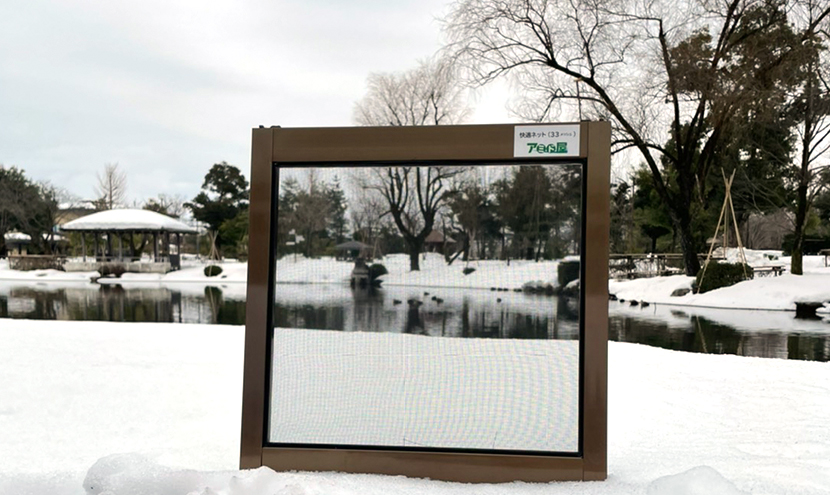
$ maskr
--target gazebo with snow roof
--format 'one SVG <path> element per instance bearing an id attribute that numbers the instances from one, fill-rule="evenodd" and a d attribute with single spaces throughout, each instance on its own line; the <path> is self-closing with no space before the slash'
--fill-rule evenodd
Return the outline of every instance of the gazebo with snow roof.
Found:
<path id="1" fill-rule="evenodd" d="M 180 267 L 181 238 L 183 234 L 198 234 L 196 229 L 168 216 L 153 211 L 138 209 L 116 209 L 103 211 L 82 217 L 62 225 L 61 230 L 65 232 L 76 232 L 81 234 L 83 263 L 67 263 L 66 271 L 84 271 L 97 269 L 100 263 L 123 263 L 126 271 L 135 272 L 166 272 Z M 129 257 L 125 259 L 124 235 L 143 234 L 152 235 L 153 243 L 153 254 L 152 263 L 137 263 L 133 244 L 129 243 Z M 86 237 L 92 234 L 95 254 L 93 263 L 88 263 L 86 257 Z M 175 236 L 176 255 L 172 256 L 170 252 L 171 236 Z M 113 245 L 113 239 L 117 239 L 117 247 Z M 101 243 L 106 249 L 100 253 Z M 160 239 L 163 241 L 159 249 Z"/>

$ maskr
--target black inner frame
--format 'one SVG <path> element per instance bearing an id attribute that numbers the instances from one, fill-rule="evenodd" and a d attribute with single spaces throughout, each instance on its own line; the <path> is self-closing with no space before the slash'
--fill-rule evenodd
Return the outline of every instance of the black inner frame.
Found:
<path id="1" fill-rule="evenodd" d="M 323 162 L 272 162 L 273 168 L 270 201 L 271 220 L 269 241 L 268 292 L 266 346 L 266 363 L 263 440 L 262 445 L 267 448 L 322 449 L 335 450 L 394 451 L 506 455 L 528 455 L 544 457 L 559 457 L 582 458 L 584 450 L 584 420 L 585 330 L 585 292 L 581 286 L 579 296 L 579 350 L 578 393 L 577 452 L 488 449 L 424 447 L 357 445 L 346 444 L 290 443 L 271 442 L 269 438 L 271 416 L 270 412 L 271 384 L 273 357 L 273 344 L 276 261 L 275 255 L 277 242 L 279 212 L 278 208 L 279 172 L 281 168 L 371 168 L 389 166 L 436 166 L 459 165 L 482 166 L 547 165 L 562 165 L 575 164 L 581 166 L 580 259 L 580 285 L 585 281 L 585 273 L 587 210 L 587 159 L 575 157 L 557 159 L 546 157 L 537 159 L 463 160 L 426 160 Z"/>

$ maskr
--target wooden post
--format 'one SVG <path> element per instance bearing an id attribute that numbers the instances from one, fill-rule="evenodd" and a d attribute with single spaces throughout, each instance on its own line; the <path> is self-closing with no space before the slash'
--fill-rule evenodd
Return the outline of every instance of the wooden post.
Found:
<path id="1" fill-rule="evenodd" d="M 83 262 L 86 262 L 86 254 L 85 237 L 85 233 L 81 232 L 82 250 L 82 256 Z"/>
<path id="2" fill-rule="evenodd" d="M 105 261 L 110 261 L 113 256 L 113 246 L 112 237 L 114 232 L 108 231 L 107 233 L 106 231 L 107 239 L 107 250 L 105 258 Z"/>
<path id="3" fill-rule="evenodd" d="M 93 232 L 94 244 L 94 260 L 97 262 L 99 258 L 98 254 L 99 252 L 99 241 L 98 237 L 97 232 Z"/>
<path id="4" fill-rule="evenodd" d="M 158 262 L 159 261 L 158 240 L 158 232 L 153 232 L 153 244 L 154 262 Z"/>

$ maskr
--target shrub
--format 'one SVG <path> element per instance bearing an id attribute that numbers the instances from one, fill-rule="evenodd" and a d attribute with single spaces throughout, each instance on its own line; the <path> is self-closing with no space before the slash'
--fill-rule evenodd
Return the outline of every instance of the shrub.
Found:
<path id="1" fill-rule="evenodd" d="M 106 263 L 101 266 L 99 271 L 102 277 L 106 277 L 111 276 L 116 278 L 120 278 L 126 271 L 125 265 L 118 263 Z"/>
<path id="2" fill-rule="evenodd" d="M 205 276 L 210 277 L 214 277 L 222 273 L 222 269 L 220 266 L 214 265 L 209 265 L 205 267 L 204 272 Z"/>
<path id="3" fill-rule="evenodd" d="M 369 277 L 370 281 L 373 281 L 379 277 L 383 275 L 388 274 L 388 272 L 384 265 L 376 263 L 369 266 L 368 271 L 369 269 Z"/>
<path id="4" fill-rule="evenodd" d="M 580 275 L 580 262 L 576 260 L 571 261 L 561 261 L 557 267 L 558 283 L 559 287 L 564 287 L 574 280 L 578 279 Z"/>
<path id="5" fill-rule="evenodd" d="M 463 270 L 463 274 L 466 275 L 475 272 L 476 269 L 473 267 L 465 267 Z"/>
<path id="6" fill-rule="evenodd" d="M 753 270 L 750 266 L 739 263 L 728 263 L 710 262 L 705 271 L 705 276 L 701 284 L 701 277 L 704 276 L 704 269 L 700 271 L 695 282 L 695 287 L 699 293 L 703 293 L 720 288 L 730 286 L 747 279 L 751 279 L 753 275 Z M 746 270 L 746 278 L 744 275 L 744 265 Z"/>

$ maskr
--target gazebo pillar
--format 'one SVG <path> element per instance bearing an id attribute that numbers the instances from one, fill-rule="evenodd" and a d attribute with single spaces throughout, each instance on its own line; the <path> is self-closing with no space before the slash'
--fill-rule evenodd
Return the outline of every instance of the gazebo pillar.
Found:
<path id="1" fill-rule="evenodd" d="M 93 232 L 94 246 L 94 260 L 97 262 L 99 258 L 99 241 L 98 237 L 97 232 Z"/>
<path id="2" fill-rule="evenodd" d="M 115 231 L 106 231 L 107 239 L 107 244 L 105 256 L 103 261 L 111 261 L 111 258 L 113 258 L 113 245 L 112 238 Z"/>
<path id="3" fill-rule="evenodd" d="M 119 246 L 118 259 L 119 261 L 123 261 L 123 234 L 119 232 L 118 237 L 118 248 Z"/>
<path id="4" fill-rule="evenodd" d="M 82 252 L 82 256 L 83 262 L 86 262 L 86 252 L 85 237 L 85 233 L 81 232 Z"/>
<path id="5" fill-rule="evenodd" d="M 158 262 L 159 260 L 158 239 L 158 232 L 153 232 L 153 240 L 154 240 L 153 244 L 154 262 Z"/>

